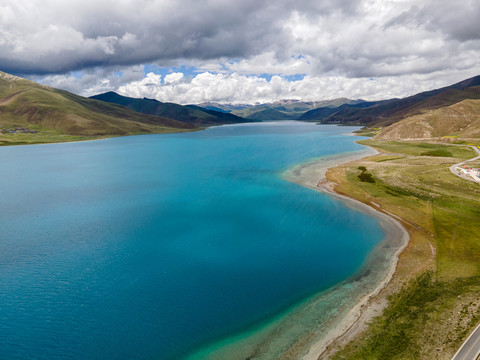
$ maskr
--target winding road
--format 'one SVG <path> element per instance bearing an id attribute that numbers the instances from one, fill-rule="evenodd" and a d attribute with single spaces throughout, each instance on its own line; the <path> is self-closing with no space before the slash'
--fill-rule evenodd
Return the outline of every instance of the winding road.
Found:
<path id="1" fill-rule="evenodd" d="M 472 161 L 479 159 L 480 159 L 480 150 L 475 146 L 468 146 L 471 148 L 479 155 L 471 159 L 463 161 L 459 163 L 452 165 L 450 168 L 451 173 L 462 178 L 463 179 L 474 182 L 478 182 L 472 178 L 464 175 L 460 173 L 455 170 L 456 167 L 460 167 L 466 163 Z"/>
<path id="2" fill-rule="evenodd" d="M 480 324 L 479 324 L 462 345 L 456 353 L 452 358 L 452 360 L 476 360 L 480 354 Z"/>

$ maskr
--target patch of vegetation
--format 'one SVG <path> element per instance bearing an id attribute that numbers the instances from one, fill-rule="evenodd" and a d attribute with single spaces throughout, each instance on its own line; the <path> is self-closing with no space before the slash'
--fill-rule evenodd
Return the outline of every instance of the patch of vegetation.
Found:
<path id="1" fill-rule="evenodd" d="M 363 182 L 375 183 L 375 180 L 370 172 L 367 171 L 366 167 L 362 166 L 359 166 L 358 168 L 361 172 L 358 176 L 359 180 Z"/>
<path id="2" fill-rule="evenodd" d="M 107 137 L 105 136 L 79 136 L 63 134 L 53 130 L 42 130 L 37 133 L 28 133 L 6 134 L 0 134 L 0 146 L 23 145 L 49 143 L 72 142 L 77 141 L 94 140 Z"/>
<path id="3" fill-rule="evenodd" d="M 452 157 L 452 153 L 449 151 L 443 149 L 439 149 L 437 150 L 433 150 L 425 152 L 420 154 L 422 156 L 428 156 L 445 157 Z"/>

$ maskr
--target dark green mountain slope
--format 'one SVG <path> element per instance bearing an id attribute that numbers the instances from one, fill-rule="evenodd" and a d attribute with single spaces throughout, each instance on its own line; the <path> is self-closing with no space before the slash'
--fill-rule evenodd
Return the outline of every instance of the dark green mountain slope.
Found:
<path id="1" fill-rule="evenodd" d="M 249 119 L 253 119 L 262 121 L 269 120 L 292 120 L 296 118 L 296 116 L 292 116 L 291 114 L 271 108 L 267 108 L 267 109 L 260 111 L 254 113 L 249 116 Z"/>
<path id="2" fill-rule="evenodd" d="M 106 102 L 118 104 L 129 108 L 135 111 L 147 114 L 166 117 L 187 123 L 210 125 L 248 122 L 248 120 L 232 114 L 211 110 L 207 110 L 197 106 L 184 106 L 173 103 L 163 103 L 157 100 L 144 98 L 142 99 L 122 96 L 114 92 L 109 92 L 93 96 L 90 98 Z"/>
<path id="3" fill-rule="evenodd" d="M 323 122 L 322 120 L 330 117 L 336 114 L 352 114 L 356 112 L 361 109 L 370 107 L 380 102 L 363 102 L 356 104 L 345 104 L 338 107 L 323 107 L 312 110 L 306 112 L 298 118 L 298 120 L 307 121 L 319 121 Z"/>
<path id="4" fill-rule="evenodd" d="M 194 129 L 193 125 L 162 117 L 144 115 L 118 105 L 110 104 L 79 96 L 65 91 L 52 88 L 5 73 L 0 72 L 0 128 L 6 134 L 8 129 L 19 128 L 31 129 L 40 132 L 47 131 L 59 134 L 82 136 L 106 136 L 184 131 Z"/>

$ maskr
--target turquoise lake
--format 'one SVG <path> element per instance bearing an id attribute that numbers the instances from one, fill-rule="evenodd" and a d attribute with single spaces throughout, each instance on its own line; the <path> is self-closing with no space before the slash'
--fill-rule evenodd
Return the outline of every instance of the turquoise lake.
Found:
<path id="1" fill-rule="evenodd" d="M 135 136 L 79 143 L 5 147 L 0 148 L 0 325 L 0 359 L 178 359 L 203 346 L 250 329 L 308 298 L 354 275 L 385 235 L 377 219 L 351 209 L 328 196 L 284 180 L 281 175 L 288 168 L 315 158 L 363 149 L 355 141 L 360 138 L 347 135 L 351 128 L 296 122 L 272 122 L 215 127 L 195 133 Z"/>

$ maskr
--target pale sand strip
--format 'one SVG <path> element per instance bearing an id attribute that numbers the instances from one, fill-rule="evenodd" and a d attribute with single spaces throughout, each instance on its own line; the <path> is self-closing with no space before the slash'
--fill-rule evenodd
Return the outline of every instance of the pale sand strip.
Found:
<path id="1" fill-rule="evenodd" d="M 285 177 L 288 180 L 318 191 L 324 192 L 338 199 L 348 206 L 376 217 L 394 227 L 401 232 L 402 240 L 402 246 L 396 251 L 390 267 L 387 273 L 383 279 L 373 291 L 366 295 L 339 321 L 335 327 L 330 330 L 311 346 L 307 354 L 303 356 L 303 360 L 316 360 L 326 355 L 326 351 L 333 343 L 343 339 L 351 338 L 364 329 L 367 321 L 371 320 L 375 316 L 381 313 L 386 304 L 384 303 L 375 306 L 371 306 L 372 300 L 391 280 L 396 270 L 399 255 L 407 247 L 409 240 L 409 235 L 405 228 L 394 218 L 383 213 L 354 199 L 335 193 L 332 184 L 325 183 L 325 175 L 328 168 L 336 166 L 340 166 L 348 162 L 379 153 L 372 148 L 368 148 L 363 152 L 349 154 L 322 159 L 302 165 L 286 172 Z"/>

